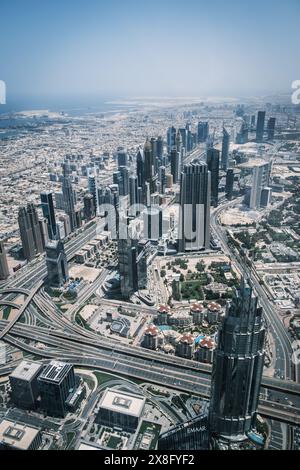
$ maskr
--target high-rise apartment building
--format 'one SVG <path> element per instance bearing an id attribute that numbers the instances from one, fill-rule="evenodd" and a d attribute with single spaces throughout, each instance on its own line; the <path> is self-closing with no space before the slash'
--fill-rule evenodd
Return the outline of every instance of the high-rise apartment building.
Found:
<path id="1" fill-rule="evenodd" d="M 185 166 L 181 175 L 180 192 L 180 210 L 179 233 L 179 241 L 178 243 L 180 252 L 191 251 L 197 251 L 210 248 L 210 212 L 211 190 L 211 175 L 206 164 L 195 161 Z"/>
<path id="2" fill-rule="evenodd" d="M 251 191 L 250 198 L 250 203 L 249 207 L 254 210 L 258 210 L 261 206 L 261 202 L 262 190 L 269 187 L 270 177 L 272 164 L 271 162 L 267 162 L 263 164 L 258 166 L 253 169 L 253 174 Z"/>

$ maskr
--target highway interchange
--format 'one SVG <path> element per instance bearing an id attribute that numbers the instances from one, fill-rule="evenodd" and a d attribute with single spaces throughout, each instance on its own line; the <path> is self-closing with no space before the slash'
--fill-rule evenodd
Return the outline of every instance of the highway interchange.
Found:
<path id="1" fill-rule="evenodd" d="M 15 275 L 9 282 L 1 283 L 0 288 L 4 293 L 1 300 L 13 301 L 12 297 L 19 292 L 24 294 L 27 288 L 30 292 L 22 309 L 25 323 L 0 321 L 0 335 L 7 342 L 38 357 L 47 358 L 54 358 L 71 362 L 75 365 L 93 369 L 112 371 L 116 374 L 166 386 L 187 392 L 209 397 L 211 366 L 173 356 L 169 356 L 132 346 L 127 346 L 119 342 L 100 336 L 77 325 L 74 320 L 77 309 L 95 293 L 108 274 L 104 269 L 97 281 L 85 290 L 73 309 L 71 317 L 64 315 L 53 303 L 41 286 L 46 276 L 46 268 L 44 259 L 40 259 Z M 289 338 L 279 318 L 275 314 L 263 288 L 254 274 L 229 250 L 226 237 L 218 222 L 218 215 L 228 204 L 224 204 L 212 214 L 212 227 L 220 240 L 223 250 L 233 258 L 240 270 L 252 278 L 255 288 L 259 294 L 271 332 L 281 349 L 285 377 L 286 381 L 263 377 L 262 390 L 272 391 L 272 399 L 261 398 L 259 412 L 265 416 L 294 424 L 300 425 L 300 385 L 293 382 L 294 372 L 290 367 L 291 347 Z M 85 227 L 66 243 L 66 251 L 69 261 L 73 258 L 76 252 L 89 241 L 95 237 L 99 227 L 94 223 Z M 283 394 L 292 406 L 276 401 Z"/>

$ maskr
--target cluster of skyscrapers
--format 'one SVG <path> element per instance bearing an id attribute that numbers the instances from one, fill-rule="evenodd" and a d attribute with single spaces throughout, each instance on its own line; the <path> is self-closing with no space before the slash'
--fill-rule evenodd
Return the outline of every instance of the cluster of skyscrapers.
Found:
<path id="1" fill-rule="evenodd" d="M 43 218 L 39 218 L 37 210 L 32 203 L 20 208 L 18 218 L 24 258 L 30 261 L 36 256 L 45 252 L 48 269 L 48 278 L 52 285 L 61 286 L 68 278 L 67 263 L 62 241 L 71 233 L 82 225 L 82 218 L 87 222 L 98 216 L 106 219 L 104 230 L 111 231 L 112 239 L 118 242 L 119 265 L 122 294 L 126 297 L 146 284 L 146 264 L 144 257 L 150 258 L 151 250 L 147 241 L 156 242 L 162 237 L 164 222 L 162 212 L 162 201 L 167 189 L 175 190 L 175 201 L 180 203 L 177 250 L 181 252 L 208 250 L 211 244 L 210 229 L 210 207 L 218 207 L 220 179 L 226 175 L 225 196 L 228 200 L 232 199 L 235 179 L 235 172 L 230 159 L 230 134 L 224 125 L 221 150 L 216 150 L 207 121 L 199 121 L 195 130 L 189 122 L 182 128 L 169 127 L 165 140 L 162 136 L 147 139 L 143 148 L 138 150 L 136 156 L 129 156 L 126 150 L 119 148 L 116 155 L 117 167 L 110 184 L 98 186 L 98 178 L 96 169 L 90 168 L 87 174 L 88 180 L 88 190 L 83 196 L 83 207 L 78 207 L 76 194 L 72 184 L 72 166 L 68 157 L 63 164 L 61 180 L 62 189 L 61 193 L 42 192 L 41 197 L 41 206 Z M 270 118 L 265 126 L 266 115 L 265 111 L 258 112 L 257 119 L 253 116 L 248 119 L 243 113 L 243 108 L 239 108 L 236 113 L 242 121 L 241 129 L 236 138 L 247 141 L 249 130 L 256 131 L 256 141 L 261 143 L 267 134 L 268 139 L 274 139 L 276 122 L 275 118 Z M 271 195 L 269 184 L 272 163 L 267 162 L 254 168 L 249 207 L 255 209 L 268 205 Z M 185 163 L 186 157 L 200 144 L 206 144 L 206 157 Z M 0 276 L 3 280 L 9 276 L 3 243 L 0 247 Z M 137 217 L 143 220 L 144 232 L 138 226 Z M 128 236 L 128 232 L 136 234 L 134 240 Z M 63 211 L 57 217 L 56 210 Z"/>

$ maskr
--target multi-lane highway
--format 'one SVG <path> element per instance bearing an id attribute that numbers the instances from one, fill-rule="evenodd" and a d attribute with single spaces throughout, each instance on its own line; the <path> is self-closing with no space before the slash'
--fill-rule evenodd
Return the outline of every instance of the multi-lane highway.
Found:
<path id="1" fill-rule="evenodd" d="M 49 358 L 57 358 L 71 362 L 75 365 L 111 371 L 123 375 L 171 387 L 188 392 L 198 393 L 208 397 L 210 393 L 210 382 L 211 366 L 142 349 L 138 347 L 124 345 L 120 342 L 100 336 L 77 325 L 58 310 L 44 291 L 40 290 L 38 294 L 34 292 L 23 311 L 27 309 L 29 322 L 34 316 L 42 326 L 37 326 L 33 328 L 25 324 L 8 324 L 2 321 L 0 325 L 0 330 L 5 340 L 19 348 L 39 356 Z M 300 391 L 295 383 L 275 380 L 264 377 L 262 385 L 269 389 L 287 394 L 294 406 L 276 405 L 266 402 L 261 404 L 263 413 L 275 419 L 280 419 L 299 424 L 299 411 L 300 405 L 293 403 L 294 397 L 298 395 Z M 33 290 L 33 286 L 40 287 L 46 275 L 45 261 L 42 259 L 15 276 L 12 282 L 4 286 L 5 290 L 10 287 Z M 95 223 L 79 233 L 66 244 L 66 251 L 68 259 L 72 258 L 79 249 L 96 235 L 97 227 Z M 283 332 L 281 323 L 273 320 L 274 314 L 259 281 L 255 279 L 254 286 L 266 304 L 266 315 L 273 328 L 274 335 L 279 337 L 282 342 L 283 351 L 287 352 L 287 342 Z M 225 251 L 232 256 L 227 245 L 226 237 L 218 225 L 218 210 L 212 215 L 212 225 L 222 244 Z M 79 300 L 81 304 L 85 302 L 106 276 L 107 272 L 103 271 L 96 284 L 87 287 L 81 295 Z M 239 269 L 247 275 L 252 274 L 242 265 L 240 260 L 236 259 Z M 80 306 L 78 301 L 72 309 L 73 317 Z M 285 377 L 290 378 L 286 361 Z M 224 209 L 223 205 L 220 210 Z"/>
<path id="2" fill-rule="evenodd" d="M 251 281 L 256 291 L 259 296 L 259 300 L 264 310 L 265 316 L 267 320 L 269 330 L 275 342 L 278 356 L 276 365 L 282 372 L 284 378 L 292 380 L 295 378 L 293 365 L 291 360 L 293 351 L 288 333 L 285 328 L 275 309 L 270 301 L 264 288 L 261 284 L 256 272 L 253 268 L 248 266 L 240 257 L 238 253 L 229 248 L 228 243 L 227 236 L 223 228 L 219 222 L 219 217 L 222 211 L 237 204 L 241 201 L 239 200 L 232 202 L 227 202 L 214 211 L 211 217 L 211 226 L 220 241 L 223 251 L 233 260 L 243 275 L 251 279 Z"/>

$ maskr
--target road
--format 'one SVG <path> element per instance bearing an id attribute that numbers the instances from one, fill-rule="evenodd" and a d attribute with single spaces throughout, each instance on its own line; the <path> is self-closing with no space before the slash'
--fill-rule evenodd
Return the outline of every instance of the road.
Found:
<path id="1" fill-rule="evenodd" d="M 288 334 L 281 320 L 278 316 L 275 309 L 270 301 L 264 288 L 261 284 L 256 272 L 253 268 L 249 268 L 232 249 L 229 248 L 226 234 L 223 227 L 219 224 L 219 216 L 225 208 L 232 207 L 240 202 L 239 200 L 226 203 L 213 212 L 211 218 L 211 226 L 216 235 L 219 240 L 223 250 L 235 263 L 241 273 L 251 279 L 253 286 L 258 294 L 260 303 L 264 310 L 265 316 L 267 320 L 269 330 L 275 341 L 277 350 L 277 354 L 280 359 L 277 362 L 276 367 L 281 369 L 285 379 L 294 380 L 294 368 L 291 360 L 292 352 L 291 342 Z"/>

